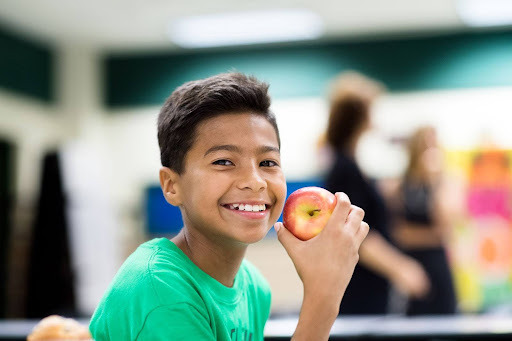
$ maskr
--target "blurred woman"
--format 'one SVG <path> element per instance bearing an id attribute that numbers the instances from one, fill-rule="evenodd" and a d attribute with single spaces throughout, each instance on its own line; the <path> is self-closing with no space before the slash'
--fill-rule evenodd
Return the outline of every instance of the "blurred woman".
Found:
<path id="1" fill-rule="evenodd" d="M 326 178 L 326 188 L 332 192 L 342 191 L 348 195 L 352 203 L 364 209 L 366 222 L 370 225 L 370 232 L 360 248 L 360 261 L 355 270 L 340 307 L 340 314 L 384 314 L 388 312 L 388 300 L 390 283 L 407 296 L 422 297 L 429 291 L 429 280 L 421 265 L 415 260 L 403 254 L 389 242 L 389 230 L 390 216 L 384 201 L 375 184 L 362 173 L 355 158 L 356 149 L 362 135 L 371 127 L 371 106 L 384 87 L 359 73 L 349 72 L 339 76 L 333 84 L 330 100 L 330 113 L 326 136 L 327 141 L 334 153 L 334 161 L 331 169 Z"/>
<path id="2" fill-rule="evenodd" d="M 407 254 L 420 262 L 428 274 L 431 282 L 431 289 L 428 295 L 422 298 L 410 298 L 407 310 L 407 315 L 452 314 L 456 312 L 456 298 L 451 274 L 446 254 L 445 246 L 450 237 L 451 217 L 455 216 L 452 209 L 455 205 L 453 194 L 447 193 L 442 170 L 442 155 L 437 143 L 436 132 L 433 127 L 428 126 L 417 129 L 409 140 L 407 147 L 409 159 L 408 165 L 394 202 L 398 203 L 396 223 L 393 232 L 393 236 L 398 246 Z"/>

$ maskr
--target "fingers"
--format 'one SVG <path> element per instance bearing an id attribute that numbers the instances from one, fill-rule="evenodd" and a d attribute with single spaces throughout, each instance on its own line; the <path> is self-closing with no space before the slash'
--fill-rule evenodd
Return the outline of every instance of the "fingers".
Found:
<path id="1" fill-rule="evenodd" d="M 336 205 L 327 225 L 324 230 L 334 229 L 342 227 L 346 221 L 351 208 L 351 204 L 349 198 L 345 193 L 341 192 L 336 192 L 335 195 L 337 200 Z"/>
<path id="2" fill-rule="evenodd" d="M 356 206 L 352 205 L 345 225 L 348 231 L 354 235 L 358 246 L 362 243 L 368 233 L 369 229 L 369 225 L 365 222 L 363 220 L 365 214 L 364 210 Z"/>
<path id="3" fill-rule="evenodd" d="M 356 206 L 352 205 L 351 206 L 350 211 L 347 218 L 346 223 L 347 228 L 355 234 L 359 231 L 362 222 L 365 214 L 364 210 Z"/>
<path id="4" fill-rule="evenodd" d="M 342 192 L 335 193 L 337 199 L 337 203 L 329 222 L 325 228 L 325 230 L 329 230 L 333 231 L 337 229 L 344 228 L 352 235 L 356 237 L 356 240 L 359 246 L 369 233 L 369 227 L 367 223 L 363 222 L 363 220 L 365 213 L 363 209 L 351 204 L 349 197 Z"/>
<path id="5" fill-rule="evenodd" d="M 290 255 L 293 245 L 294 245 L 301 241 L 296 237 L 289 231 L 285 228 L 283 224 L 279 222 L 277 222 L 274 226 L 275 231 L 276 229 L 278 239 L 279 241 L 283 246 L 289 255 Z"/>
<path id="6" fill-rule="evenodd" d="M 356 237 L 359 244 L 360 245 L 364 240 L 368 234 L 369 232 L 370 227 L 369 226 L 366 222 L 362 221 L 358 230 L 356 233 Z"/>

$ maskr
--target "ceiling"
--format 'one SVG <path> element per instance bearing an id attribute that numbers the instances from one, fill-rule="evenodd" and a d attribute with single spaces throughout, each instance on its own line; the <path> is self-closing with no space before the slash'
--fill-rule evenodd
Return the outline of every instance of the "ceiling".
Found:
<path id="1" fill-rule="evenodd" d="M 322 39 L 351 39 L 363 37 L 387 36 L 401 34 L 426 34 L 459 31 L 467 29 L 458 17 L 456 11 L 456 0 L 268 0 L 254 1 L 232 0 L 86 0 L 0 0 L 0 24 L 34 39 L 53 44 L 78 44 L 100 50 L 132 50 L 152 48 L 177 48 L 166 37 L 166 27 L 171 21 L 183 16 L 252 10 L 294 8 L 308 8 L 321 16 L 325 24 L 325 35 Z"/>

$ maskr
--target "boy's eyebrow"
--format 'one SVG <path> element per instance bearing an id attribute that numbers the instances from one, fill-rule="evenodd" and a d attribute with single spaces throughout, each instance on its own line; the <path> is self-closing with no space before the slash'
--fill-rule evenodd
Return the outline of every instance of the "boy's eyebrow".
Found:
<path id="1" fill-rule="evenodd" d="M 219 150 L 225 150 L 234 152 L 241 153 L 241 149 L 238 147 L 234 145 L 218 145 L 210 148 L 205 152 L 204 156 Z M 263 146 L 258 149 L 258 153 L 262 154 L 264 153 L 271 152 L 275 152 L 280 153 L 280 149 L 278 147 L 270 146 Z"/>
<path id="2" fill-rule="evenodd" d="M 259 152 L 261 154 L 269 152 L 273 152 L 280 153 L 280 149 L 278 147 L 270 146 L 263 146 L 258 149 Z"/>
<path id="3" fill-rule="evenodd" d="M 242 151 L 237 146 L 231 145 L 218 145 L 210 148 L 205 152 L 204 156 L 208 155 L 210 153 L 220 150 L 225 150 L 239 153 Z"/>

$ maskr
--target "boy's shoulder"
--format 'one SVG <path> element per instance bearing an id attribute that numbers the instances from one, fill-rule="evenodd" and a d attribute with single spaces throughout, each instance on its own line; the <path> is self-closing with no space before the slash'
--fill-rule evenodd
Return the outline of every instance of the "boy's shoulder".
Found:
<path id="1" fill-rule="evenodd" d="M 156 238 L 140 245 L 125 261 L 117 273 L 105 295 L 104 299 L 106 298 L 110 301 L 114 301 L 118 298 L 123 300 L 130 296 L 133 297 L 146 298 L 144 301 L 149 305 L 156 306 L 175 303 L 185 293 L 181 292 L 186 288 L 194 285 L 194 281 L 193 267 L 190 261 L 175 244 L 165 238 Z M 168 295 L 169 291 L 177 293 L 175 295 Z M 165 286 L 166 294 L 162 293 L 163 287 L 161 286 Z"/>
<path id="2" fill-rule="evenodd" d="M 114 281 L 116 286 L 122 290 L 143 291 L 153 298 L 155 305 L 166 305 L 178 303 L 183 300 L 190 300 L 191 297 L 197 297 L 197 289 L 201 284 L 198 275 L 198 269 L 182 251 L 172 242 L 166 238 L 156 238 L 140 245 L 137 249 L 125 262 L 119 272 Z"/>
<path id="3" fill-rule="evenodd" d="M 122 297 L 128 294 L 132 294 L 140 296 L 148 296 L 148 302 L 152 302 L 154 306 L 170 305 L 183 302 L 190 303 L 197 300 L 196 304 L 202 304 L 203 292 L 208 291 L 214 293 L 218 291 L 223 292 L 220 284 L 199 268 L 170 240 L 166 238 L 156 238 L 140 245 L 135 252 L 130 255 L 121 268 L 115 278 L 109 291 L 112 296 L 118 294 Z M 259 270 L 249 261 L 244 259 L 236 277 L 238 282 L 235 288 L 243 291 L 251 288 L 259 292 L 270 292 L 270 286 Z"/>
<path id="4" fill-rule="evenodd" d="M 174 247 L 172 242 L 164 238 L 157 238 L 142 244 L 128 257 L 119 270 L 103 297 L 91 319 L 90 329 L 96 339 L 109 339 L 107 335 L 116 335 L 120 339 L 133 339 L 141 330 L 148 315 L 154 310 L 164 306 L 194 305 L 199 308 L 204 306 L 198 293 L 192 289 L 195 284 L 187 282 L 194 278 L 186 273 L 186 259 Z"/>
<path id="5" fill-rule="evenodd" d="M 209 296 L 228 301 L 237 301 L 250 292 L 250 296 L 260 299 L 270 299 L 270 286 L 265 278 L 258 268 L 249 261 L 244 259 L 236 276 L 234 285 L 230 288 L 226 287 L 199 268 L 172 242 L 166 239 L 152 241 L 144 246 L 155 250 L 148 266 L 152 286 L 159 299 L 161 305 L 168 305 L 178 303 L 186 303 L 203 306 L 205 298 Z M 176 302 L 176 298 L 169 298 L 171 292 L 184 299 L 180 302 Z"/>

